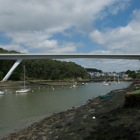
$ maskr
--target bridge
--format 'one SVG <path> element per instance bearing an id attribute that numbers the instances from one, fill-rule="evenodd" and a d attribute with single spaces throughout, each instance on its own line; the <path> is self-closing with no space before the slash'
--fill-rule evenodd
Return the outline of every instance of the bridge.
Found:
<path id="1" fill-rule="evenodd" d="M 127 59 L 140 60 L 140 54 L 87 54 L 85 53 L 81 54 L 83 53 L 65 54 L 56 54 L 52 53 L 54 54 L 0 54 L 0 60 L 16 60 L 16 61 L 12 67 L 3 79 L 2 81 L 7 81 L 7 80 L 11 75 L 16 68 L 21 62 L 23 60 L 27 60 L 31 59 L 29 60 L 42 59 L 65 59 L 82 58 L 88 58 L 105 59 Z"/>

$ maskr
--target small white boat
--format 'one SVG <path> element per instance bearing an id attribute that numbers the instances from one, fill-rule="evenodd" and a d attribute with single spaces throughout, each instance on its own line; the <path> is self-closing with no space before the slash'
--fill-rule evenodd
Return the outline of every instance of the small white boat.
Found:
<path id="1" fill-rule="evenodd" d="M 107 82 L 103 82 L 103 86 L 104 85 L 106 86 L 110 84 Z"/>
<path id="2" fill-rule="evenodd" d="M 77 87 L 75 86 L 77 85 L 72 85 L 73 88 Z"/>
<path id="3" fill-rule="evenodd" d="M 118 83 L 117 81 L 118 85 L 120 83 L 119 76 L 118 77 Z"/>
<path id="4" fill-rule="evenodd" d="M 85 85 L 84 81 L 82 84 L 83 85 Z"/>
<path id="5" fill-rule="evenodd" d="M 0 95 L 3 95 L 4 93 L 4 91 L 0 91 Z"/>
<path id="6" fill-rule="evenodd" d="M 30 89 L 26 89 L 25 86 L 25 65 L 24 67 L 24 85 L 23 86 L 24 88 L 16 91 L 16 93 L 26 93 L 30 91 Z"/>
<path id="7" fill-rule="evenodd" d="M 77 83 L 76 81 L 73 85 L 72 84 L 70 88 L 76 88 L 77 87 Z"/>
<path id="8" fill-rule="evenodd" d="M 16 93 L 25 93 L 30 91 L 30 89 L 19 89 L 21 90 L 17 90 Z"/>

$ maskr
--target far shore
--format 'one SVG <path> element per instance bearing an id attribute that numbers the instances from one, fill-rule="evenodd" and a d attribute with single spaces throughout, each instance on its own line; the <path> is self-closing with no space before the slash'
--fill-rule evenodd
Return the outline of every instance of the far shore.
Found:
<path id="1" fill-rule="evenodd" d="M 26 81 L 26 86 L 32 87 L 33 86 L 39 85 L 40 86 L 69 86 L 75 84 L 76 81 L 77 83 L 78 84 L 86 83 L 88 82 L 92 82 L 88 79 L 84 79 L 86 80 L 77 80 L 79 81 L 69 80 L 30 80 Z M 9 81 L 0 82 L 0 87 L 6 87 L 8 88 L 13 87 L 11 88 L 15 87 L 15 88 L 23 85 L 23 81 L 13 81 L 7 80 Z"/>
<path id="2" fill-rule="evenodd" d="M 97 80 L 99 79 L 93 80 L 88 79 L 84 79 L 82 80 L 27 80 L 26 82 L 26 86 L 32 87 L 33 86 L 39 85 L 40 86 L 70 86 L 74 84 L 75 84 L 76 81 L 78 85 L 85 84 L 91 82 L 103 82 L 103 80 Z M 0 87 L 1 87 L 12 88 L 10 87 L 15 88 L 23 85 L 23 81 L 15 81 L 7 80 L 9 81 L 0 82 Z M 127 81 L 125 82 L 129 81 L 136 82 L 133 80 L 121 80 L 123 81 Z"/>

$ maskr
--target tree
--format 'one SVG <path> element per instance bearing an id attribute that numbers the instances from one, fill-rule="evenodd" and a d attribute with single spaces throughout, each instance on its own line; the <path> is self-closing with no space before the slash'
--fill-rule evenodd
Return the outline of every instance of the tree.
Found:
<path id="1" fill-rule="evenodd" d="M 87 72 L 83 67 L 79 65 L 74 63 L 75 62 L 65 62 L 54 60 L 48 59 L 46 60 L 30 60 L 22 61 L 20 65 L 16 68 L 12 75 L 11 74 L 10 80 L 22 80 L 23 78 L 22 74 L 23 70 L 23 65 L 27 66 L 26 67 L 26 77 L 29 79 L 42 79 L 46 80 L 65 79 L 69 78 L 69 79 L 81 77 L 82 78 L 87 78 L 88 76 Z M 0 78 L 2 79 L 4 75 L 6 75 L 8 71 L 12 66 L 15 62 L 16 61 L 10 60 L 0 60 Z M 1 48 L 0 47 L 0 52 L 3 53 L 19 53 L 15 51 L 14 50 L 10 51 L 5 50 Z"/>

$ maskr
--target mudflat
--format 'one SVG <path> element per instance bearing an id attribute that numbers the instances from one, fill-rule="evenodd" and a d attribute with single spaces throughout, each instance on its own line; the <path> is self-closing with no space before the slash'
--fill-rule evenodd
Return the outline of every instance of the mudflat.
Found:
<path id="1" fill-rule="evenodd" d="M 26 86 L 32 87 L 35 86 L 39 85 L 40 86 L 69 86 L 74 84 L 76 82 L 72 80 L 33 80 L 31 81 L 26 81 Z M 3 88 L 1 87 L 12 88 L 10 87 L 14 88 L 18 88 L 16 87 L 21 86 L 23 85 L 23 81 L 7 81 L 5 82 L 0 82 L 0 87 Z M 79 83 L 77 84 L 81 85 L 83 81 L 84 82 L 91 82 L 88 80 L 82 80 L 77 82 Z"/>
<path id="2" fill-rule="evenodd" d="M 129 91 L 133 91 L 135 87 L 135 82 L 128 87 L 128 88 L 117 90 L 112 91 L 105 96 L 100 96 L 96 98 L 89 100 L 86 104 L 82 106 L 77 108 L 73 108 L 64 112 L 57 113 L 40 121 L 33 124 L 27 128 L 18 132 L 11 134 L 8 136 L 4 138 L 1 139 L 4 140 L 35 140 L 121 140 L 119 139 L 128 140 L 139 140 L 140 138 L 140 109 L 139 107 L 131 108 L 124 107 L 124 104 L 125 100 L 124 95 Z"/>

